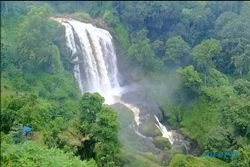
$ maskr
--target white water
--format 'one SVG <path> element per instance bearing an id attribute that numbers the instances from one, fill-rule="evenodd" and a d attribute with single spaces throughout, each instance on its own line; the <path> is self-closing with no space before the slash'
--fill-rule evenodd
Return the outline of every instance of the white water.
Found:
<path id="1" fill-rule="evenodd" d="M 91 24 L 80 22 L 72 19 L 66 18 L 60 18 L 52 18 L 62 24 L 65 28 L 65 34 L 67 45 L 71 52 L 71 59 L 75 62 L 74 71 L 74 76 L 78 83 L 81 92 L 99 92 L 105 99 L 105 103 L 109 104 L 113 104 L 116 102 L 120 102 L 131 110 L 134 114 L 134 119 L 138 128 L 135 131 L 138 135 L 145 138 L 145 137 L 137 131 L 140 124 L 140 109 L 134 105 L 125 102 L 120 100 L 121 95 L 125 90 L 125 88 L 121 88 L 118 81 L 119 75 L 117 64 L 117 60 L 114 48 L 112 42 L 112 37 L 108 31 L 96 27 Z M 167 137 L 172 144 L 171 132 L 168 132 L 166 128 L 161 124 L 156 116 L 155 117 L 159 125 L 155 125 L 162 131 L 163 137 Z"/>
<path id="2" fill-rule="evenodd" d="M 137 107 L 131 104 L 127 103 L 123 101 L 120 101 L 120 103 L 124 105 L 132 111 L 133 111 L 134 115 L 134 119 L 138 127 L 140 124 L 140 119 L 139 115 L 140 113 L 140 109 Z"/>
<path id="3" fill-rule="evenodd" d="M 173 135 L 172 131 L 168 131 L 166 127 L 163 125 L 162 125 L 157 116 L 154 115 L 155 118 L 158 124 L 155 124 L 159 129 L 161 132 L 163 137 L 167 138 L 171 144 L 173 144 L 175 140 L 173 137 Z"/>
<path id="4" fill-rule="evenodd" d="M 71 50 L 72 54 L 71 56 L 76 64 L 74 67 L 74 75 L 78 83 L 79 87 L 82 92 L 98 92 L 105 97 L 105 102 L 109 104 L 115 103 L 113 96 L 120 95 L 121 88 L 120 88 L 118 80 L 119 74 L 118 72 L 116 55 L 112 43 L 112 37 L 108 31 L 95 27 L 91 24 L 88 24 L 71 19 L 65 18 L 52 18 L 61 23 L 65 28 L 65 34 L 68 48 Z"/>

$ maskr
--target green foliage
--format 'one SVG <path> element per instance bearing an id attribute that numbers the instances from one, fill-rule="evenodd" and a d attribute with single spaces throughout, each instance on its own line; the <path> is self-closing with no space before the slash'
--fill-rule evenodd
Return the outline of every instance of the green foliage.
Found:
<path id="1" fill-rule="evenodd" d="M 76 155 L 77 151 L 77 147 L 81 146 L 81 140 L 85 138 L 84 137 L 81 133 L 79 129 L 80 129 L 80 122 L 79 118 L 74 118 L 69 121 L 68 122 L 65 126 L 66 126 L 63 131 L 61 131 L 58 135 L 58 137 L 60 141 L 60 143 L 64 150 L 68 152 L 74 152 Z"/>
<path id="2" fill-rule="evenodd" d="M 80 112 L 81 127 L 80 131 L 89 138 L 82 146 L 84 151 L 84 147 L 88 147 L 88 151 L 87 156 L 79 150 L 79 153 L 82 158 L 89 158 L 88 155 L 94 155 L 97 162 L 98 166 L 114 166 L 118 163 L 118 159 L 117 154 L 119 151 L 118 134 L 118 130 L 117 115 L 110 107 L 103 105 L 105 99 L 97 93 L 92 94 L 90 93 L 85 93 L 82 97 L 80 102 L 80 106 L 81 114 Z M 90 145 L 87 143 L 91 143 Z"/>
<path id="3" fill-rule="evenodd" d="M 221 30 L 221 31 L 218 32 L 221 37 L 225 39 L 229 39 L 233 41 L 240 38 L 247 39 L 249 39 L 249 31 L 248 26 L 249 28 L 249 22 L 246 15 L 245 15 L 241 17 L 235 17 L 237 16 L 231 17 L 231 20 L 224 24 Z"/>
<path id="4" fill-rule="evenodd" d="M 6 15 L 1 15 L 1 69 L 4 70 L 10 66 L 16 61 L 16 54 L 15 49 L 14 49 L 17 44 L 16 37 L 16 27 L 24 20 L 24 16 L 20 15 L 13 15 L 10 14 Z"/>
<path id="5" fill-rule="evenodd" d="M 37 65 L 42 68 L 46 71 L 51 72 L 56 68 L 60 71 L 62 67 L 60 67 L 59 52 L 58 47 L 53 44 L 53 40 L 55 33 L 56 29 L 56 23 L 49 19 L 52 9 L 47 5 L 35 8 L 32 8 L 27 15 L 26 19 L 20 25 L 17 32 L 17 39 L 18 44 L 16 49 L 18 50 L 18 54 L 17 63 L 19 68 L 26 69 L 33 68 L 37 68 Z M 36 66 L 34 67 L 34 63 Z"/>
<path id="6" fill-rule="evenodd" d="M 204 148 L 208 150 L 216 151 L 227 150 L 231 150 L 234 146 L 235 148 L 235 141 L 232 137 L 232 133 L 230 128 L 226 129 L 219 124 L 220 125 L 215 125 L 215 126 L 211 128 L 207 135 L 206 139 L 204 141 Z"/>
<path id="7" fill-rule="evenodd" d="M 37 129 L 35 130 L 40 130 L 46 127 L 46 122 L 47 122 L 51 119 L 50 116 L 52 115 L 48 114 L 52 111 L 52 106 L 47 102 L 43 100 L 37 98 L 37 96 L 30 94 L 30 95 L 18 97 L 15 97 L 11 99 L 6 100 L 2 108 L 3 110 L 3 114 L 2 121 L 4 126 L 8 126 L 3 129 L 5 132 L 9 132 L 9 130 L 13 127 L 14 123 L 20 125 L 24 124 L 28 124 L 32 126 L 32 128 Z"/>
<path id="8" fill-rule="evenodd" d="M 226 12 L 222 13 L 216 20 L 215 25 L 216 30 L 218 31 L 222 29 L 224 25 L 228 24 L 229 22 L 238 16 L 236 13 L 232 12 Z"/>
<path id="9" fill-rule="evenodd" d="M 125 51 L 125 50 L 129 48 L 130 44 L 129 35 L 127 30 L 124 24 L 123 23 L 119 23 L 118 25 L 114 27 L 114 31 L 115 37 L 121 46 L 120 46 L 123 50 L 124 53 Z"/>
<path id="10" fill-rule="evenodd" d="M 191 138 L 195 138 L 201 146 L 204 145 L 206 139 L 209 131 L 217 125 L 219 121 L 219 113 L 217 107 L 210 103 L 210 105 L 207 101 L 203 100 L 202 100 L 195 102 L 192 106 L 183 112 L 181 125 L 184 132 L 184 133 L 188 134 Z"/>
<path id="11" fill-rule="evenodd" d="M 208 39 L 203 41 L 198 45 L 193 48 L 193 50 L 194 60 L 196 61 L 199 68 L 205 70 L 205 71 L 210 67 L 212 66 L 212 61 L 213 57 L 217 56 L 219 54 L 221 50 L 221 46 L 220 41 L 219 41 L 215 39 Z"/>
<path id="12" fill-rule="evenodd" d="M 182 25 L 189 28 L 183 30 L 187 33 L 184 34 L 186 40 L 189 41 L 190 45 L 193 46 L 201 41 L 203 37 L 208 35 L 209 33 L 208 29 L 211 27 L 211 22 L 210 18 L 212 14 L 207 2 L 201 2 L 191 3 L 189 2 L 186 6 L 182 8 L 181 13 L 182 16 L 180 24 L 184 24 Z"/>
<path id="13" fill-rule="evenodd" d="M 81 119 L 82 121 L 86 121 L 88 123 L 94 123 L 96 121 L 97 113 L 99 113 L 102 107 L 102 105 L 104 102 L 104 98 L 99 95 L 99 93 L 94 93 L 93 95 L 90 93 L 86 93 L 82 96 L 80 105 L 81 113 Z M 88 126 L 87 128 L 86 126 L 86 130 L 89 130 Z"/>
<path id="14" fill-rule="evenodd" d="M 29 89 L 40 96 L 44 98 L 48 98 L 48 99 L 61 101 L 66 100 L 68 100 L 69 97 L 73 99 L 80 99 L 80 94 L 77 87 L 76 83 L 74 82 L 72 74 L 71 74 L 67 72 L 64 72 L 60 74 L 51 74 L 53 75 L 46 73 L 39 73 L 37 77 L 31 74 L 27 76 L 26 74 L 25 79 L 33 86 Z M 72 89 L 73 86 L 76 89 Z"/>
<path id="15" fill-rule="evenodd" d="M 250 105 L 249 96 L 248 98 L 240 97 L 236 97 L 234 98 L 229 100 L 229 101 L 225 107 L 223 109 L 223 123 L 224 123 L 229 126 L 233 126 L 234 130 L 234 132 L 238 137 L 238 135 L 243 136 L 250 137 L 250 114 Z"/>
<path id="16" fill-rule="evenodd" d="M 183 114 L 184 111 L 185 113 L 185 109 L 183 108 L 179 105 L 174 105 L 168 102 L 165 102 L 167 103 L 162 106 L 167 109 L 168 109 L 169 120 L 168 118 L 168 120 L 170 124 L 174 127 L 180 127 L 180 124 L 182 120 Z"/>
<path id="17" fill-rule="evenodd" d="M 224 54 L 223 55 L 222 60 L 219 60 L 219 66 L 223 71 L 232 73 L 233 72 L 236 74 L 241 76 L 248 73 L 249 69 L 249 43 L 250 45 L 249 37 L 250 31 L 249 33 L 250 22 L 247 15 L 250 13 L 246 12 L 249 10 L 249 5 L 248 3 L 244 3 L 244 4 L 241 11 L 239 15 L 223 13 L 217 20 L 218 24 L 221 24 L 217 30 L 217 35 L 222 39 L 223 49 Z"/>
<path id="18" fill-rule="evenodd" d="M 65 49 L 65 40 L 63 28 L 49 18 L 52 14 L 61 15 L 69 15 L 85 22 L 99 22 L 112 33 L 119 57 L 119 63 L 124 64 L 134 73 L 130 75 L 144 84 L 147 90 L 146 95 L 148 99 L 160 99 L 163 103 L 171 124 L 179 128 L 191 138 L 197 140 L 202 149 L 213 150 L 238 150 L 242 155 L 238 157 L 222 159 L 237 167 L 249 166 L 249 143 L 250 133 L 249 100 L 250 88 L 249 83 L 250 65 L 250 26 L 249 15 L 250 7 L 249 2 L 146 2 L 54 2 L 12 2 L 2 1 L 1 6 L 1 103 L 1 133 L 7 138 L 8 142 L 3 141 L 2 160 L 3 166 L 80 166 L 154 166 L 160 166 L 155 155 L 138 151 L 143 149 L 143 144 L 138 136 L 129 130 L 128 126 L 133 120 L 133 113 L 123 108 L 117 113 L 103 103 L 104 99 L 99 94 L 85 94 L 80 101 L 80 92 L 73 78 L 72 72 L 73 66 Z M 169 166 L 230 166 L 214 158 L 209 158 L 175 155 Z M 21 134 L 20 127 L 23 123 L 30 125 L 34 130 L 29 142 L 26 137 Z M 162 79 L 160 74 L 169 76 L 172 67 L 183 67 L 177 72 L 180 80 L 180 86 L 176 78 Z M 119 139 L 124 145 L 119 155 L 117 114 L 122 125 L 119 132 Z M 160 132 L 149 124 L 145 129 L 146 133 L 154 136 Z M 162 137 L 155 137 L 155 143 L 162 148 L 166 145 Z M 97 164 L 93 160 L 87 161 L 82 161 L 68 152 L 80 155 L 82 159 L 95 159 Z M 44 144 L 53 149 L 49 149 L 36 143 Z M 21 144 L 10 144 L 11 141 Z M 166 66 L 170 71 L 164 71 Z M 63 149 L 66 153 L 62 152 L 59 148 Z"/>
<path id="19" fill-rule="evenodd" d="M 248 145 L 249 143 L 249 100 L 241 97 L 234 97 L 229 99 L 227 103 L 223 107 L 223 108 L 219 110 L 221 114 L 219 119 L 220 123 L 212 129 L 208 134 L 207 140 L 205 143 L 207 149 L 216 151 L 221 150 L 239 151 L 242 155 L 238 157 L 224 158 L 222 159 L 229 161 L 235 166 L 239 165 L 240 166 L 245 166 L 242 164 L 248 164 L 249 160 L 247 156 L 249 153 Z"/>
<path id="20" fill-rule="evenodd" d="M 75 166 L 84 167 L 97 167 L 97 166 L 94 160 L 86 161 L 82 161 L 77 157 L 76 157 L 69 153 L 65 153 L 61 150 L 55 148 L 51 149 L 49 149 L 44 146 L 40 145 L 35 142 L 31 141 L 27 141 L 18 145 L 6 143 L 4 142 L 2 145 L 1 164 L 4 166 L 24 167 L 24 166 L 28 167 L 37 166 L 45 167 L 49 166 L 58 167 L 62 166 L 69 167 Z"/>
<path id="21" fill-rule="evenodd" d="M 247 73 L 248 71 L 249 73 L 250 67 L 249 68 L 250 60 L 250 44 L 249 44 L 244 47 L 244 52 L 242 54 L 238 55 L 238 54 L 232 57 L 232 60 L 234 65 L 236 69 L 235 68 L 235 73 L 240 74 L 241 78 L 242 76 L 242 75 Z"/>
<path id="22" fill-rule="evenodd" d="M 156 161 L 158 161 L 157 157 L 153 154 L 149 152 L 139 152 L 139 151 L 132 148 L 127 147 L 123 147 L 121 150 L 121 155 L 123 159 L 122 164 L 123 162 L 124 166 L 132 166 L 141 167 L 150 166 L 155 167 L 159 167 L 163 166 L 161 164 Z"/>
<path id="23" fill-rule="evenodd" d="M 114 10 L 106 10 L 104 13 L 103 18 L 107 23 L 114 27 L 119 24 L 119 17 L 117 17 Z"/>
<path id="24" fill-rule="evenodd" d="M 250 145 L 246 145 L 248 146 L 245 146 L 245 148 L 240 148 L 238 151 L 240 152 L 240 156 L 238 157 L 233 158 L 233 159 L 231 163 L 233 167 L 245 167 L 249 166 L 250 162 Z"/>
<path id="25" fill-rule="evenodd" d="M 159 71 L 162 67 L 162 63 L 159 59 L 155 57 L 155 54 L 153 50 L 150 45 L 149 40 L 147 37 L 147 31 L 144 29 L 136 33 L 132 40 L 132 44 L 129 48 L 128 50 L 128 54 L 136 60 L 140 66 L 142 68 L 146 70 L 149 69 L 153 71 Z"/>
<path id="26" fill-rule="evenodd" d="M 38 2 L 34 2 L 36 1 L 31 2 L 27 2 L 11 1 L 4 1 L 2 2 L 1 3 L 1 10 L 3 15 L 19 15 L 26 14 L 29 10 L 32 7 L 42 5 Z"/>
<path id="27" fill-rule="evenodd" d="M 112 25 L 112 32 L 114 37 L 118 42 L 118 47 L 121 48 L 121 52 L 124 54 L 127 50 L 129 48 L 130 44 L 129 34 L 125 24 L 123 23 L 117 15 L 116 11 L 112 10 L 106 10 L 103 16 L 103 18 L 107 24 L 108 23 L 111 27 Z"/>
<path id="28" fill-rule="evenodd" d="M 228 98 L 232 97 L 234 94 L 234 89 L 232 87 L 228 86 L 223 86 L 213 87 L 203 86 L 201 92 L 202 90 L 202 93 L 205 97 L 209 99 L 209 101 L 220 101 L 225 99 Z"/>
<path id="29" fill-rule="evenodd" d="M 195 71 L 193 66 L 188 66 L 182 69 L 178 70 L 178 74 L 180 75 L 181 80 L 182 88 L 189 93 L 199 93 L 199 90 L 202 83 L 202 80 L 201 80 L 197 71 Z"/>
<path id="30" fill-rule="evenodd" d="M 173 37 L 167 40 L 166 44 L 166 48 L 164 60 L 167 61 L 169 61 L 179 66 L 187 64 L 191 57 L 191 50 L 187 43 L 183 40 L 181 36 L 175 36 L 177 37 Z"/>
<path id="31" fill-rule="evenodd" d="M 246 80 L 242 79 L 239 79 L 235 81 L 233 87 L 234 85 L 234 89 L 236 89 L 237 93 L 240 95 L 244 95 L 249 96 L 250 94 L 250 82 Z"/>
<path id="32" fill-rule="evenodd" d="M 162 57 L 164 55 L 165 49 L 164 42 L 161 40 L 157 40 L 153 41 L 151 45 L 155 53 L 158 57 Z"/>
<path id="33" fill-rule="evenodd" d="M 209 167 L 213 166 L 220 167 L 229 167 L 230 165 L 226 163 L 215 158 L 214 158 L 196 157 L 188 155 L 188 156 L 183 155 L 179 154 L 176 154 L 171 161 L 169 165 L 169 167 Z"/>
<path id="34" fill-rule="evenodd" d="M 213 68 L 210 68 L 206 77 L 206 85 L 201 87 L 201 94 L 206 97 L 209 101 L 214 101 L 212 102 L 218 101 L 222 101 L 233 96 L 234 96 L 235 91 L 232 86 L 231 86 L 227 77 L 226 76 L 215 69 Z"/>
<path id="35" fill-rule="evenodd" d="M 207 76 L 207 85 L 212 86 L 229 86 L 230 84 L 229 80 L 226 75 L 222 73 L 214 68 L 210 68 L 212 69 L 209 69 Z"/>
<path id="36" fill-rule="evenodd" d="M 142 24 L 143 24 L 144 18 L 147 11 L 145 7 L 148 7 L 144 4 L 146 3 L 139 2 L 139 3 L 134 2 L 130 2 L 126 4 L 122 4 L 125 2 L 117 4 L 118 12 L 123 15 L 121 15 L 121 18 L 127 22 L 128 22 L 131 28 L 133 27 L 137 27 L 141 28 Z M 146 12 L 142 12 L 144 11 L 142 10 L 146 11 Z M 124 7 L 121 6 L 124 5 Z"/>

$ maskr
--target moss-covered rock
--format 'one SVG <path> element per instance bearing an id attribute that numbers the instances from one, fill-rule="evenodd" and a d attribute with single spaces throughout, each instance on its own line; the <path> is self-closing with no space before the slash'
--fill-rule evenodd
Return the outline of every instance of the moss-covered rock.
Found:
<path id="1" fill-rule="evenodd" d="M 123 105 L 124 104 L 117 103 L 113 105 L 112 104 L 112 109 L 113 107 L 114 111 L 118 113 L 118 117 L 120 124 L 120 128 L 128 128 L 130 124 L 131 126 L 132 122 L 133 124 L 134 118 L 133 112 Z"/>
<path id="2" fill-rule="evenodd" d="M 161 135 L 161 133 L 159 129 L 153 124 L 151 124 L 143 126 L 142 130 L 142 134 L 144 134 L 146 136 L 153 137 Z"/>
<path id="3" fill-rule="evenodd" d="M 154 138 L 153 142 L 157 148 L 159 148 L 163 150 L 164 149 L 171 149 L 171 145 L 168 139 L 161 136 L 158 136 Z"/>

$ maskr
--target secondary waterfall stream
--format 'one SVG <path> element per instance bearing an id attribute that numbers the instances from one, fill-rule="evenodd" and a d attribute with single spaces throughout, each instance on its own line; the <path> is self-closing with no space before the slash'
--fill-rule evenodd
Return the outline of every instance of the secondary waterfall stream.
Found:
<path id="1" fill-rule="evenodd" d="M 123 101 L 119 98 L 122 94 L 125 89 L 120 86 L 119 81 L 119 74 L 117 66 L 117 59 L 115 51 L 112 42 L 112 37 L 109 32 L 103 29 L 98 28 L 90 24 L 85 23 L 68 18 L 64 18 L 56 17 L 57 18 L 52 18 L 62 24 L 65 28 L 66 43 L 71 52 L 71 58 L 74 63 L 74 75 L 77 82 L 82 93 L 87 92 L 99 92 L 105 99 L 105 103 L 110 104 L 117 102 L 119 102 L 124 105 L 131 110 L 134 114 L 134 119 L 137 127 L 141 126 L 140 125 L 140 109 L 136 106 Z M 166 127 L 161 124 L 158 118 L 154 116 L 156 118 L 157 124 L 155 124 L 160 130 L 163 137 L 168 138 L 172 145 L 174 141 L 172 134 L 172 132 L 167 130 Z M 144 138 L 146 137 L 139 133 L 138 128 L 134 129 L 138 135 Z"/>

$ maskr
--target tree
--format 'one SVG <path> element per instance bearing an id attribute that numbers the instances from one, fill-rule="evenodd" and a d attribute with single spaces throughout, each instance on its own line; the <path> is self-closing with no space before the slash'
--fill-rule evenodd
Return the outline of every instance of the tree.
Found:
<path id="1" fill-rule="evenodd" d="M 29 12 L 24 22 L 21 23 L 18 29 L 17 34 L 17 38 L 18 44 L 16 49 L 18 53 L 17 62 L 18 66 L 22 69 L 33 69 L 39 67 L 51 73 L 56 68 L 60 69 L 60 61 L 58 60 L 60 56 L 58 48 L 54 45 L 53 41 L 55 37 L 57 26 L 56 28 L 57 23 L 49 19 L 50 13 L 51 15 L 52 9 L 47 5 L 43 5 L 39 7 L 33 7 Z"/>
<path id="2" fill-rule="evenodd" d="M 169 39 L 168 39 L 165 45 L 166 45 L 165 56 L 163 59 L 165 61 L 170 62 L 168 63 L 173 63 L 178 66 L 182 66 L 187 64 L 190 62 L 191 56 L 191 50 L 188 44 L 183 40 L 181 36 L 175 36 L 177 37 L 173 37 Z"/>
<path id="3" fill-rule="evenodd" d="M 237 150 L 240 154 L 241 155 L 237 157 L 233 157 L 232 159 L 232 162 L 231 163 L 233 167 L 245 167 L 249 166 L 250 162 L 250 145 L 244 145 L 244 147 L 242 147 Z"/>
<path id="4" fill-rule="evenodd" d="M 164 55 L 165 50 L 164 43 L 164 42 L 160 40 L 157 40 L 153 41 L 151 45 L 154 51 L 158 58 L 159 57 L 163 57 Z"/>
<path id="5" fill-rule="evenodd" d="M 8 37 L 8 34 L 6 32 L 4 27 L 1 27 L 1 69 L 4 70 L 9 66 L 10 66 L 10 64 L 14 62 L 15 58 L 14 57 L 14 48 L 13 50 L 14 46 L 13 43 L 11 43 Z"/>
<path id="6" fill-rule="evenodd" d="M 40 2 L 36 2 L 34 1 L 30 2 L 26 2 L 10 1 L 1 1 L 1 12 L 5 15 L 9 14 L 14 15 L 22 14 L 26 14 L 29 8 L 29 7 L 33 6 L 40 5 Z"/>
<path id="7" fill-rule="evenodd" d="M 184 28 L 183 32 L 185 33 L 181 32 L 178 33 L 183 34 L 183 37 L 192 47 L 204 39 L 204 37 L 208 37 L 210 35 L 210 31 L 209 30 L 212 26 L 211 19 L 212 15 L 211 10 L 208 6 L 208 2 L 196 2 L 195 3 L 191 2 L 186 2 L 185 6 L 182 8 L 181 15 L 181 19 L 180 24 L 182 24 Z"/>
<path id="8" fill-rule="evenodd" d="M 228 150 L 232 149 L 233 146 L 234 148 L 235 143 L 235 139 L 233 139 L 233 136 L 231 128 L 225 128 L 225 127 L 221 125 L 218 125 L 214 127 L 208 132 L 207 137 L 204 143 L 205 149 L 212 151 L 217 151 L 224 150 L 224 149 Z"/>
<path id="9" fill-rule="evenodd" d="M 86 136 L 84 141 L 82 145 L 78 149 L 78 154 L 83 158 L 88 158 L 95 157 L 96 160 L 99 166 L 115 166 L 117 162 L 117 154 L 119 151 L 118 132 L 117 113 L 113 112 L 111 108 L 103 104 L 104 98 L 97 93 L 85 93 L 82 97 L 80 104 L 81 113 L 80 114 L 81 127 L 80 132 Z"/>
<path id="10" fill-rule="evenodd" d="M 233 12 L 225 12 L 223 13 L 216 19 L 215 23 L 215 27 L 216 31 L 220 31 L 224 26 L 239 16 L 235 13 Z"/>
<path id="11" fill-rule="evenodd" d="M 242 79 L 243 75 L 243 74 L 247 74 L 250 70 L 250 65 L 249 67 L 250 61 L 250 44 L 246 45 L 243 49 L 244 50 L 240 55 L 236 55 L 232 56 L 232 61 L 236 69 L 235 70 L 236 73 L 241 75 L 240 76 Z"/>
<path id="12" fill-rule="evenodd" d="M 243 75 L 248 73 L 249 69 L 248 65 L 245 64 L 249 64 L 249 59 L 250 29 L 250 22 L 248 18 L 250 7 L 249 3 L 244 3 L 244 4 L 239 15 L 228 13 L 229 15 L 225 13 L 221 14 L 221 16 L 216 20 L 217 24 L 216 24 L 218 28 L 216 30 L 217 36 L 221 39 L 222 43 L 222 49 L 223 53 L 222 57 L 218 60 L 217 61 L 217 66 L 225 72 L 227 73 L 231 73 L 233 72 L 240 75 L 240 77 L 243 77 Z"/>
<path id="13" fill-rule="evenodd" d="M 169 165 L 169 167 L 202 167 L 200 166 L 205 167 L 217 166 L 220 167 L 229 167 L 231 166 L 227 163 L 217 159 L 218 158 L 206 157 L 198 157 L 190 155 L 176 154 L 175 154 L 172 159 Z"/>
<path id="14" fill-rule="evenodd" d="M 220 86 L 231 86 L 229 80 L 227 76 L 214 68 L 210 68 L 208 71 L 207 80 L 207 86 L 217 87 Z"/>
<path id="15" fill-rule="evenodd" d="M 245 164 L 249 164 L 249 158 L 246 156 L 249 154 L 248 141 L 250 134 L 250 125 L 249 127 L 250 113 L 249 115 L 250 108 L 249 97 L 245 98 L 244 96 L 234 96 L 236 97 L 227 98 L 223 107 L 222 110 L 219 111 L 221 114 L 219 122 L 221 122 L 216 126 L 209 132 L 206 144 L 206 148 L 210 150 L 220 150 L 224 149 L 232 151 L 236 150 L 241 153 L 239 157 L 222 158 L 228 161 L 232 160 L 232 164 L 235 166 L 245 166 Z"/>
<path id="16" fill-rule="evenodd" d="M 148 30 L 143 29 L 137 32 L 136 32 L 132 38 L 132 44 L 129 48 L 128 50 L 128 54 L 135 59 L 142 69 L 146 70 L 150 70 L 154 71 L 159 70 L 163 67 L 162 64 L 162 62 L 156 57 L 154 52 L 150 44 L 150 40 L 147 37 Z"/>
<path id="17" fill-rule="evenodd" d="M 122 9 L 121 7 L 119 13 L 120 14 L 122 19 L 128 23 L 130 29 L 135 31 L 136 30 L 141 29 L 143 25 L 145 17 L 147 12 L 147 8 L 146 7 L 145 2 L 128 2 L 124 3 L 124 1 L 120 6 L 122 5 Z"/>
<path id="18" fill-rule="evenodd" d="M 233 87 L 234 85 L 234 89 L 236 89 L 236 90 L 239 95 L 243 95 L 250 96 L 250 82 L 246 80 L 242 79 L 239 79 L 235 81 Z"/>
<path id="19" fill-rule="evenodd" d="M 168 33 L 174 26 L 179 21 L 181 13 L 181 4 L 177 2 L 145 2 L 139 1 L 141 2 L 118 2 L 113 4 L 115 5 L 119 15 L 124 22 L 126 22 L 131 32 L 140 30 L 141 29 L 146 28 L 150 32 L 149 34 L 150 38 L 154 39 L 154 40 Z"/>
<path id="20" fill-rule="evenodd" d="M 8 143 L 4 141 L 1 149 L 3 150 L 3 154 L 1 154 L 1 164 L 4 166 L 29 166 L 29 167 L 37 165 L 42 167 L 51 166 L 59 167 L 63 165 L 63 166 L 68 167 L 74 166 L 85 167 L 97 167 L 97 165 L 93 159 L 89 161 L 82 161 L 77 157 L 74 156 L 70 153 L 65 153 L 61 150 L 57 148 L 49 149 L 42 145 L 40 145 L 33 141 L 27 141 L 23 143 L 16 145 L 17 144 Z"/>
<path id="21" fill-rule="evenodd" d="M 242 1 L 232 1 L 222 2 L 218 1 L 214 1 L 207 4 L 209 5 L 211 9 L 213 14 L 217 17 L 221 15 L 220 14 L 228 12 L 239 13 L 242 7 L 242 5 L 245 3 Z"/>
<path id="22" fill-rule="evenodd" d="M 213 39 L 208 39 L 203 41 L 198 45 L 196 45 L 193 49 L 193 57 L 196 62 L 198 67 L 200 70 L 205 72 L 205 86 L 206 84 L 206 75 L 208 68 L 212 67 L 213 65 L 213 58 L 217 56 L 220 52 L 222 48 L 221 49 L 221 44 L 219 40 Z"/>
<path id="23" fill-rule="evenodd" d="M 222 113 L 223 117 L 223 121 L 224 125 L 228 127 L 233 126 L 234 134 L 235 136 L 239 136 L 250 137 L 250 101 L 248 96 L 247 98 L 241 97 L 235 97 L 231 99 L 230 99 L 223 109 Z"/>
<path id="24" fill-rule="evenodd" d="M 186 66 L 186 67 L 181 69 L 177 71 L 180 76 L 182 88 L 185 89 L 183 90 L 189 94 L 189 95 L 194 96 L 198 94 L 200 90 L 200 87 L 202 83 L 202 81 L 199 76 L 198 72 L 193 69 L 195 68 L 191 65 L 192 66 Z"/>

